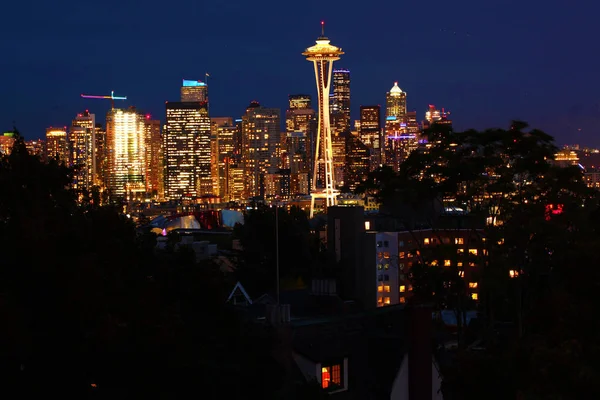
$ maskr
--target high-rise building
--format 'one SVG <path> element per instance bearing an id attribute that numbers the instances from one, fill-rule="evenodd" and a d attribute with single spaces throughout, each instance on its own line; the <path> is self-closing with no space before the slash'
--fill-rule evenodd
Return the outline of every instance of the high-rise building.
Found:
<path id="1" fill-rule="evenodd" d="M 208 102 L 188 102 L 166 102 L 166 126 L 164 134 L 165 198 L 172 200 L 189 200 L 212 193 L 210 133 L 210 118 L 208 114 Z"/>
<path id="2" fill-rule="evenodd" d="M 26 149 L 30 155 L 34 155 L 40 157 L 43 161 L 45 158 L 45 144 L 44 140 L 38 139 L 30 140 L 25 142 Z M 0 135 L 0 143 L 2 143 L 2 138 Z M 3 145 L 0 144 L 0 148 L 1 149 Z M 3 151 L 0 150 L 0 154 Z"/>
<path id="3" fill-rule="evenodd" d="M 330 123 L 330 116 L 329 97 L 333 62 L 339 59 L 344 52 L 339 48 L 330 44 L 330 40 L 324 35 L 324 27 L 322 22 L 322 35 L 316 39 L 316 44 L 308 48 L 302 53 L 308 61 L 313 62 L 316 76 L 319 109 L 318 128 L 315 146 L 315 151 L 313 177 L 311 184 L 311 199 L 310 218 L 314 216 L 315 199 L 319 198 L 324 199 L 326 207 L 335 205 L 338 193 L 336 186 L 333 161 L 332 138 Z M 322 175 L 322 180 L 316 179 Z"/>
<path id="4" fill-rule="evenodd" d="M 290 195 L 309 194 L 309 187 L 310 163 L 307 156 L 307 136 L 305 132 L 299 131 L 297 132 L 287 132 L 285 140 L 285 154 L 284 158 L 286 162 L 283 167 L 290 170 Z"/>
<path id="5" fill-rule="evenodd" d="M 5 155 L 10 155 L 15 141 L 14 134 L 13 132 L 6 132 L 1 135 L 0 136 L 0 156 Z"/>
<path id="6" fill-rule="evenodd" d="M 289 98 L 289 108 L 290 110 L 301 109 L 311 109 L 311 97 L 310 95 L 302 94 L 296 94 L 294 95 L 289 95 L 288 100 Z"/>
<path id="7" fill-rule="evenodd" d="M 146 154 L 145 141 L 144 116 L 132 107 L 126 110 L 113 108 L 107 113 L 106 120 L 107 173 L 107 187 L 115 198 L 129 199 L 139 198 L 145 192 Z"/>
<path id="8" fill-rule="evenodd" d="M 374 106 L 360 106 L 360 130 L 359 137 L 362 142 L 369 148 L 371 160 L 370 164 L 374 169 L 382 164 L 382 132 L 381 127 L 380 108 L 379 104 Z"/>
<path id="9" fill-rule="evenodd" d="M 201 102 L 208 101 L 208 87 L 206 83 L 201 81 L 195 80 L 185 80 L 184 78 L 180 92 L 181 96 L 181 102 Z"/>
<path id="10" fill-rule="evenodd" d="M 293 150 L 286 147 L 288 160 L 292 174 L 306 174 L 307 179 L 310 179 L 310 174 L 314 161 L 315 142 L 317 127 L 316 113 L 311 107 L 311 98 L 307 95 L 289 95 L 289 108 L 286 112 L 286 127 L 287 139 L 296 142 L 298 138 L 298 131 L 303 133 L 302 139 L 304 144 L 302 147 L 295 146 Z M 293 194 L 300 193 L 308 193 L 308 189 L 306 192 L 295 192 L 295 188 L 293 184 L 291 189 Z M 296 162 L 296 166 L 302 165 L 302 169 L 298 169 L 292 166 L 292 162 Z M 292 181 L 305 178 L 292 177 Z M 301 165 L 297 163 L 301 161 Z"/>
<path id="11" fill-rule="evenodd" d="M 428 109 L 425 113 L 425 118 L 422 123 L 424 130 L 431 128 L 434 123 L 449 126 L 451 130 L 452 121 L 447 117 L 451 114 L 445 111 L 443 107 L 441 111 L 436 108 L 435 105 L 429 105 Z"/>
<path id="12" fill-rule="evenodd" d="M 358 138 L 352 135 L 348 135 L 346 142 L 346 158 L 345 187 L 350 191 L 354 191 L 359 184 L 366 179 L 370 171 L 372 158 L 371 153 L 371 148 Z"/>
<path id="13" fill-rule="evenodd" d="M 146 194 L 153 198 L 160 200 L 164 198 L 164 169 L 163 140 L 161 132 L 161 125 L 159 120 L 152 119 L 150 114 L 146 114 L 144 120 L 144 128 L 146 155 Z"/>
<path id="14" fill-rule="evenodd" d="M 90 189 L 96 182 L 96 156 L 95 152 L 96 148 L 95 144 L 96 140 L 95 130 L 96 128 L 95 115 L 86 110 L 85 112 L 77 114 L 71 125 L 69 133 L 70 153 L 70 163 L 75 169 L 73 185 L 74 189 Z"/>
<path id="15" fill-rule="evenodd" d="M 248 107 L 242 119 L 242 164 L 244 169 L 245 185 L 245 198 L 258 197 L 265 199 L 265 174 L 277 172 L 280 162 L 281 146 L 280 123 L 280 109 L 263 107 L 254 100 Z"/>
<path id="16" fill-rule="evenodd" d="M 238 202 L 242 201 L 244 198 L 244 185 L 245 181 L 244 176 L 244 168 L 237 164 L 232 164 L 229 168 L 229 201 Z"/>
<path id="17" fill-rule="evenodd" d="M 95 133 L 96 141 L 96 147 L 95 151 L 96 157 L 96 165 L 97 185 L 101 186 L 105 188 L 108 186 L 108 155 L 107 142 L 106 129 L 100 123 L 96 123 Z"/>
<path id="18" fill-rule="evenodd" d="M 394 85 L 386 95 L 386 118 L 392 116 L 393 116 L 400 120 L 404 120 L 407 111 L 406 100 L 407 94 L 400 89 L 398 85 L 398 82 L 394 82 Z"/>
<path id="19" fill-rule="evenodd" d="M 347 138 L 351 133 L 347 131 L 332 136 L 332 152 L 333 162 L 335 181 L 335 188 L 338 189 L 345 185 L 345 176 L 347 156 L 346 149 L 346 142 Z"/>
<path id="20" fill-rule="evenodd" d="M 53 127 L 49 127 L 46 131 L 46 152 L 48 159 L 56 159 L 60 163 L 69 164 L 69 147 L 67 139 L 67 131 L 66 127 L 57 128 Z"/>
<path id="21" fill-rule="evenodd" d="M 213 185 L 213 193 L 225 201 L 230 201 L 231 183 L 231 177 L 230 168 L 234 163 L 233 154 L 234 156 L 234 143 L 236 136 L 237 128 L 233 123 L 233 118 L 229 117 L 213 117 L 211 120 L 211 170 Z"/>
<path id="22" fill-rule="evenodd" d="M 398 171 L 401 164 L 418 145 L 418 123 L 416 123 L 416 114 L 408 115 L 406 103 L 407 94 L 401 90 L 395 81 L 394 85 L 386 95 L 385 145 L 385 164 Z"/>
<path id="23" fill-rule="evenodd" d="M 342 133 L 350 130 L 350 71 L 346 69 L 335 69 L 333 72 L 333 91 L 331 95 L 331 101 L 330 106 L 331 110 L 332 128 L 334 135 L 338 135 Z"/>

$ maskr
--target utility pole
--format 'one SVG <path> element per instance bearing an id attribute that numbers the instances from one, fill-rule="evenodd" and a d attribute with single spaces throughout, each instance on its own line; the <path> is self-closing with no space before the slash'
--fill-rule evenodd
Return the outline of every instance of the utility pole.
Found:
<path id="1" fill-rule="evenodd" d="M 279 224 L 278 219 L 279 221 L 278 215 L 279 205 L 277 202 L 275 205 L 275 225 L 276 247 L 276 288 L 277 304 L 279 307 L 280 301 L 280 280 L 279 273 L 280 275 L 279 264 Z"/>

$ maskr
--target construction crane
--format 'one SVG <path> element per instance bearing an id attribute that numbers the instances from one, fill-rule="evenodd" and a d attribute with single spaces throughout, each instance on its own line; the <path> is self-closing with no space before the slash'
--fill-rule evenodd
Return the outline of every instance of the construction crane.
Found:
<path id="1" fill-rule="evenodd" d="M 114 100 L 125 100 L 128 98 L 125 96 L 115 96 L 113 91 L 112 90 L 110 95 L 91 95 L 81 94 L 82 99 L 83 98 L 94 99 L 107 99 L 111 100 L 111 108 L 114 109 Z"/>

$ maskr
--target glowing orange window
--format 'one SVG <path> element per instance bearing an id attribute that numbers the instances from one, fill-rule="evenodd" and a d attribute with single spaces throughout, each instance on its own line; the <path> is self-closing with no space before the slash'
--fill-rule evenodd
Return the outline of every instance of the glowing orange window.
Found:
<path id="1" fill-rule="evenodd" d="M 321 378 L 322 384 L 322 388 L 329 388 L 332 386 L 341 386 L 341 366 L 338 364 L 335 365 L 322 367 L 322 374 Z"/>

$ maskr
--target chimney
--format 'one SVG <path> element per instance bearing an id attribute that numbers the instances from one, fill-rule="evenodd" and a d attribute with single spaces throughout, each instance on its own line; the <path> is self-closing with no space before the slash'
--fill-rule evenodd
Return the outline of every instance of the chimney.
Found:
<path id="1" fill-rule="evenodd" d="M 431 340 L 432 334 L 431 328 L 432 324 L 432 309 L 430 305 L 422 304 L 407 307 L 408 317 L 408 338 L 409 342 L 408 359 L 408 378 L 409 400 L 432 400 L 432 344 Z"/>

